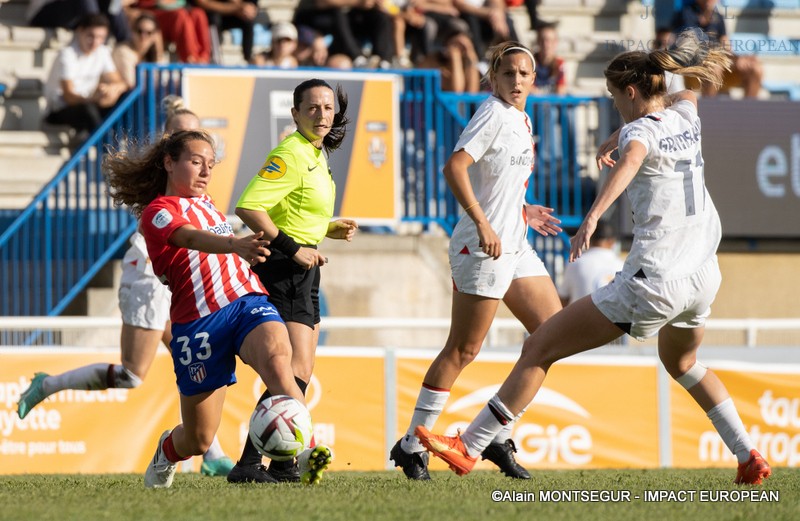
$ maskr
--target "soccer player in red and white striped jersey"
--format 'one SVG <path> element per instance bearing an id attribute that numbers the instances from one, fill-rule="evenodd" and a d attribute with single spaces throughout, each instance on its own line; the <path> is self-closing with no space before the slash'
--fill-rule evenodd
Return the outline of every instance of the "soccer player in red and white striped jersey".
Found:
<path id="1" fill-rule="evenodd" d="M 291 369 L 291 346 L 285 325 L 248 265 L 264 261 L 269 253 L 260 233 L 243 237 L 235 237 L 230 226 L 205 192 L 216 160 L 212 138 L 202 130 L 187 130 L 171 134 L 142 152 L 125 150 L 110 154 L 104 164 L 111 195 L 117 204 L 125 204 L 141 217 L 141 228 L 156 275 L 168 284 L 173 294 L 171 312 L 173 338 L 171 348 L 181 403 L 183 423 L 163 433 L 145 476 L 145 487 L 165 488 L 171 486 L 179 461 L 204 453 L 219 426 L 227 386 L 235 383 L 236 355 L 255 369 L 267 386 L 276 394 L 284 394 L 305 401 Z M 330 451 L 315 450 L 311 455 L 313 471 L 321 472 L 330 460 Z"/>
<path id="2" fill-rule="evenodd" d="M 172 291 L 171 319 L 173 323 L 184 323 L 213 313 L 240 297 L 250 293 L 267 293 L 258 279 L 251 271 L 246 261 L 238 255 L 219 253 L 214 254 L 175 246 L 168 241 L 172 233 L 186 225 L 226 237 L 233 237 L 233 230 L 223 214 L 217 210 L 209 196 L 204 194 L 197 197 L 161 196 L 148 205 L 143 214 L 142 226 L 155 273 L 168 283 Z"/>

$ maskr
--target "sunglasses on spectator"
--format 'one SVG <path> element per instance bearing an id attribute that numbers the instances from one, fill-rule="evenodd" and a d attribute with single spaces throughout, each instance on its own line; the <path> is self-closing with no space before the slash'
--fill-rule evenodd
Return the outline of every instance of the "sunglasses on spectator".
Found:
<path id="1" fill-rule="evenodd" d="M 148 36 L 152 35 L 157 31 L 154 29 L 149 29 L 151 30 L 141 28 L 137 28 L 135 32 L 141 35 Z"/>

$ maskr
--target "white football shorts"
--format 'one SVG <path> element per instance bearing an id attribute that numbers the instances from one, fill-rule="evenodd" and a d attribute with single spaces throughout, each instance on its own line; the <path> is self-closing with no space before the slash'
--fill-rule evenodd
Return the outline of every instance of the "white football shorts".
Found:
<path id="1" fill-rule="evenodd" d="M 156 277 L 139 273 L 139 277 L 131 283 L 121 285 L 118 292 L 119 305 L 123 323 L 141 328 L 155 330 L 164 330 L 170 315 L 171 293 L 168 287 L 160 282 Z"/>
<path id="2" fill-rule="evenodd" d="M 654 336 L 665 324 L 685 328 L 693 328 L 702 327 L 710 313 L 710 307 L 721 284 L 721 275 L 716 255 L 692 275 L 681 279 L 666 281 L 653 281 L 643 278 L 617 273 L 612 282 L 592 293 L 592 301 L 604 316 L 624 329 L 630 327 L 629 335 L 639 340 Z"/>
<path id="3" fill-rule="evenodd" d="M 495 260 L 482 252 L 450 254 L 451 274 L 455 290 L 462 293 L 471 294 L 491 298 L 502 299 L 505 295 L 513 280 L 526 277 L 545 276 L 550 276 L 543 263 L 532 249 L 525 249 L 518 252 L 502 254 L 500 258 Z"/>

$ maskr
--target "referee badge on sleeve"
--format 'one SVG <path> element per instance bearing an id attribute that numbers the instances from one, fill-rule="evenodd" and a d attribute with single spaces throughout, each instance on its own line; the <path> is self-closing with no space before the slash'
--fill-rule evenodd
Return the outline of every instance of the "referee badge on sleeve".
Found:
<path id="1" fill-rule="evenodd" d="M 287 170 L 286 163 L 280 157 L 274 156 L 270 156 L 265 162 L 258 174 L 261 177 L 265 179 L 274 180 L 281 178 L 286 174 Z"/>

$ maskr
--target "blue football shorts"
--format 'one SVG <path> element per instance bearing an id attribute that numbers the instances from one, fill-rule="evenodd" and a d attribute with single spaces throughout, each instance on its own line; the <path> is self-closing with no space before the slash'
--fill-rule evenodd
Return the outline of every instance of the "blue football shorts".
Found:
<path id="1" fill-rule="evenodd" d="M 263 323 L 273 321 L 283 322 L 274 306 L 269 302 L 266 295 L 258 294 L 247 294 L 217 311 L 188 323 L 172 325 L 173 338 L 170 344 L 178 388 L 181 394 L 188 396 L 210 391 L 236 383 L 236 357 L 245 338 L 254 328 Z"/>

